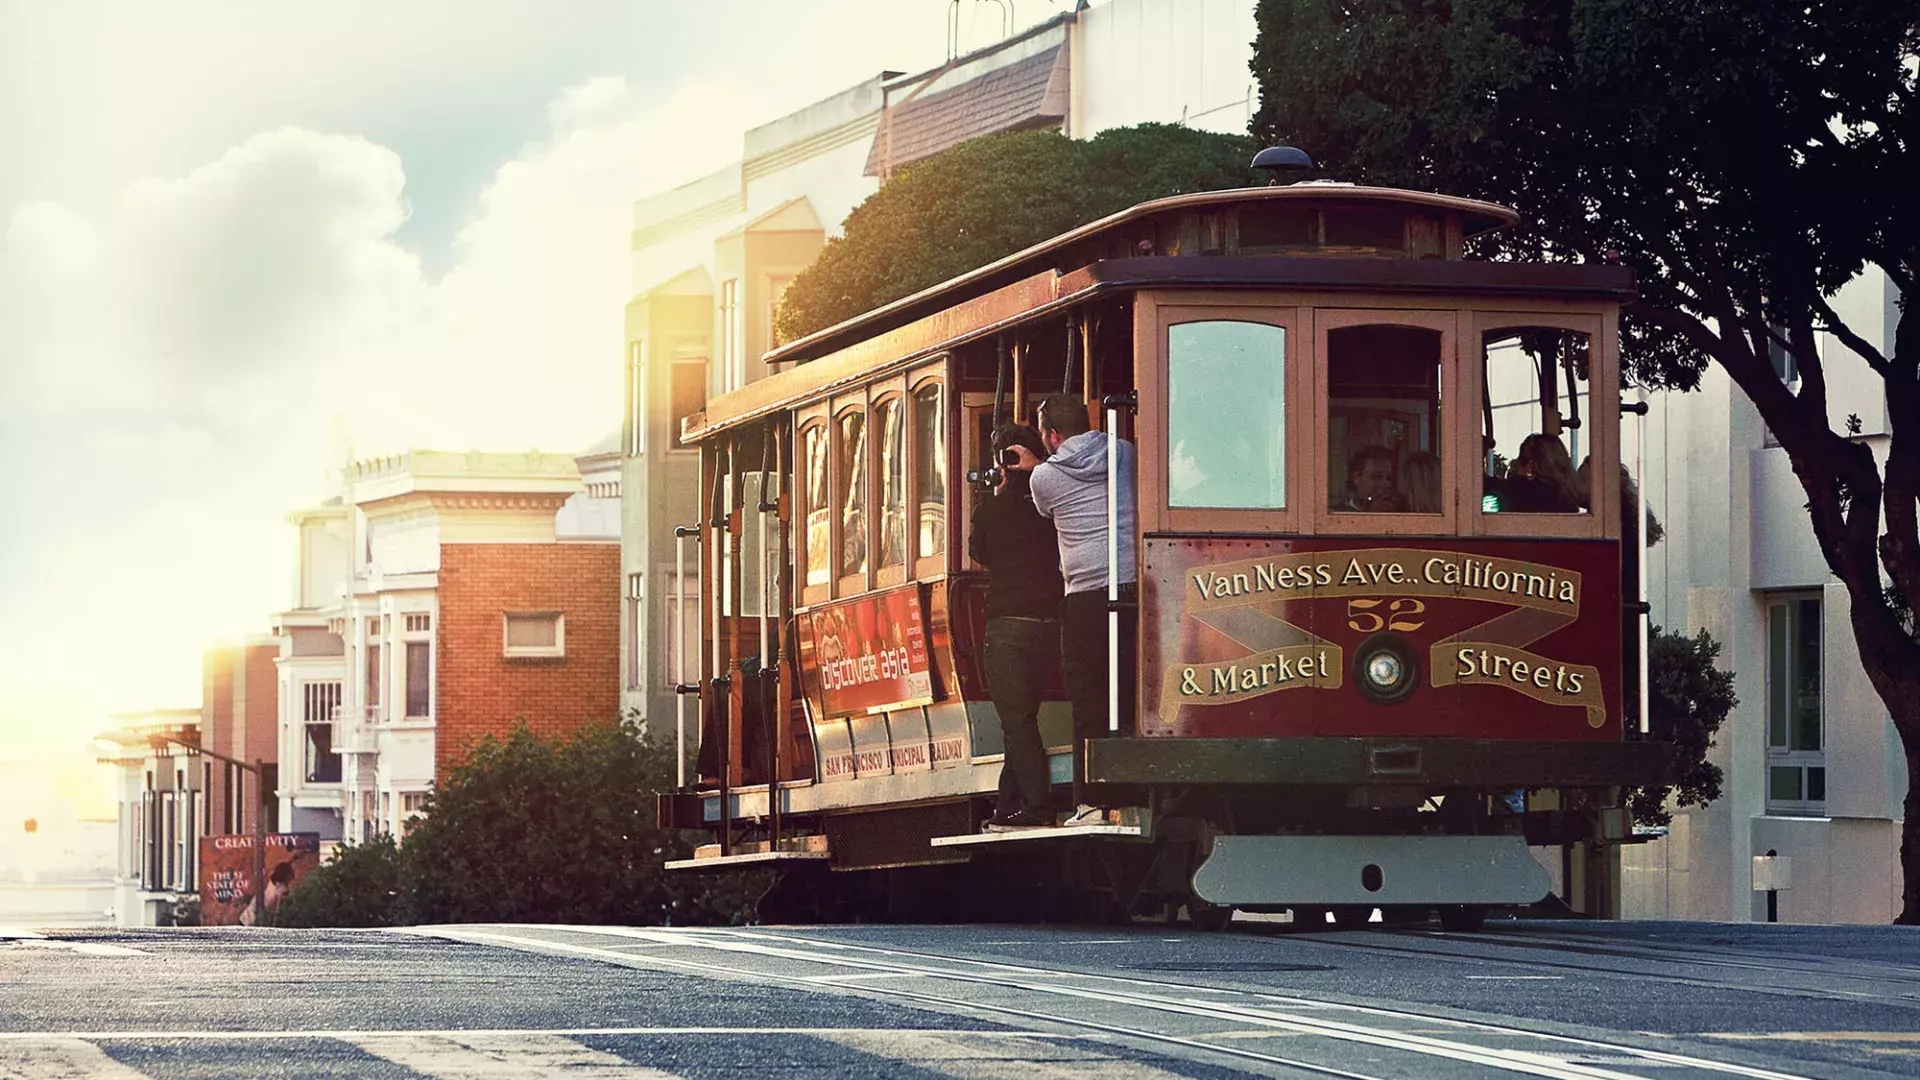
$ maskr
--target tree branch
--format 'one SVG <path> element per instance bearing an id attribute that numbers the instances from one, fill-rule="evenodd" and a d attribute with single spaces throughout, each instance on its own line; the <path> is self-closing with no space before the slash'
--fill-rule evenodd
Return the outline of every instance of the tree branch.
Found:
<path id="1" fill-rule="evenodd" d="M 1815 294 L 1813 298 L 1813 306 L 1820 315 L 1823 323 L 1821 328 L 1837 337 L 1852 351 L 1864 359 L 1874 371 L 1884 379 L 1891 377 L 1891 366 L 1887 358 L 1874 346 L 1863 338 L 1842 320 L 1825 298 Z"/>

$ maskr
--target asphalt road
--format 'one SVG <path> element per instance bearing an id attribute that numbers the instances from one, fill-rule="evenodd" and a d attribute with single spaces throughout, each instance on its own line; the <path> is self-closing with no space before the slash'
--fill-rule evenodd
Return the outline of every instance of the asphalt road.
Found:
<path id="1" fill-rule="evenodd" d="M 873 926 L 692 930 L 611 927 L 467 926 L 390 931 L 68 930 L 21 938 L 0 930 L 0 1078 L 377 1077 L 987 1077 L 1023 1080 L 1263 1076 L 1403 1080 L 1530 1076 L 1588 1080 L 1920 1076 L 1920 931 L 1882 927 L 1825 928 L 1656 923 L 1504 922 L 1472 935 L 1423 930 L 1316 932 L 1244 919 L 1224 934 L 1155 927 Z"/>

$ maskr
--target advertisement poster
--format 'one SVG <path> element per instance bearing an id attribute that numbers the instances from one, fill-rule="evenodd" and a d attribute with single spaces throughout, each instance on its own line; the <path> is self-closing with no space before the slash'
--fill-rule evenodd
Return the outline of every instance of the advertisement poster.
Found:
<path id="1" fill-rule="evenodd" d="M 825 716 L 864 715 L 894 707 L 931 702 L 933 695 L 924 617 L 918 585 L 907 586 L 817 608 L 809 613 L 815 646 L 814 656 Z"/>
<path id="2" fill-rule="evenodd" d="M 254 838 L 250 835 L 220 835 L 203 837 L 200 842 L 201 925 L 251 925 L 254 920 L 252 905 L 254 894 Z M 284 833 L 265 835 L 266 919 L 296 882 L 319 865 L 319 833 Z"/>

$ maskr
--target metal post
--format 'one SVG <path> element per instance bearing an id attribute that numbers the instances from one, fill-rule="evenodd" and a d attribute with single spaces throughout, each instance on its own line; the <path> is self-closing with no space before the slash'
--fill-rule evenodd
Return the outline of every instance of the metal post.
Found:
<path id="1" fill-rule="evenodd" d="M 1644 607 L 1639 617 L 1637 638 L 1639 655 L 1638 678 L 1639 729 L 1643 735 L 1650 732 L 1650 701 L 1649 644 L 1650 609 L 1645 608 L 1647 601 L 1647 568 L 1650 513 L 1648 495 L 1645 484 L 1647 394 L 1644 384 L 1637 387 L 1639 407 L 1636 418 L 1635 484 L 1638 496 L 1635 512 L 1638 518 L 1637 599 Z"/>
<path id="2" fill-rule="evenodd" d="M 253 765 L 258 803 L 252 828 L 254 893 L 253 900 L 253 922 L 255 926 L 262 925 L 264 917 L 265 865 L 265 835 L 264 831 L 268 794 L 265 784 L 264 759 L 256 758 Z"/>
<path id="3" fill-rule="evenodd" d="M 685 699 L 690 690 L 685 671 L 687 658 L 685 652 L 686 602 L 684 541 L 690 537 L 697 541 L 701 530 L 696 526 L 679 525 L 673 529 L 676 560 L 675 592 L 676 600 L 674 623 L 672 630 L 675 656 L 674 687 L 676 710 L 676 786 L 684 789 L 686 785 L 686 760 Z M 697 692 L 698 686 L 692 686 L 690 692 Z"/>
<path id="4" fill-rule="evenodd" d="M 1769 924 L 1778 922 L 1778 888 L 1768 888 L 1766 892 L 1766 920 Z M 1777 857 L 1777 850 L 1770 848 L 1766 853 L 1769 858 Z"/>
<path id="5" fill-rule="evenodd" d="M 1120 727 L 1119 676 L 1119 654 L 1118 565 L 1117 501 L 1118 497 L 1117 462 L 1117 409 L 1111 406 L 1106 409 L 1107 491 L 1107 535 L 1108 663 L 1109 733 L 1117 733 Z"/>

